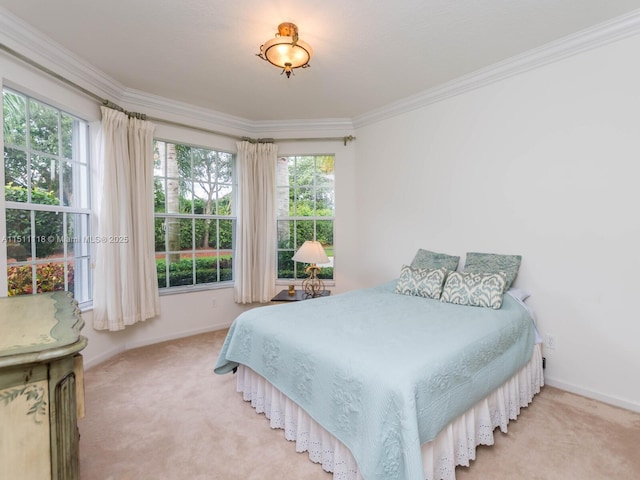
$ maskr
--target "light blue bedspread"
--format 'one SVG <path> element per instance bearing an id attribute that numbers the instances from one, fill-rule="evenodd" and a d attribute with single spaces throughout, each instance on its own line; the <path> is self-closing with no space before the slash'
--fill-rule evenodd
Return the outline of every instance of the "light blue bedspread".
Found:
<path id="1" fill-rule="evenodd" d="M 231 326 L 215 367 L 215 373 L 227 373 L 240 363 L 253 369 L 301 407 L 313 418 L 351 450 L 365 480 L 422 480 L 421 444 L 430 441 L 449 423 L 502 384 L 528 362 L 532 354 L 534 342 L 533 322 L 527 311 L 510 296 L 505 294 L 501 310 L 453 305 L 430 299 L 394 294 L 395 281 L 381 286 L 308 301 L 257 308 L 241 314 Z"/>

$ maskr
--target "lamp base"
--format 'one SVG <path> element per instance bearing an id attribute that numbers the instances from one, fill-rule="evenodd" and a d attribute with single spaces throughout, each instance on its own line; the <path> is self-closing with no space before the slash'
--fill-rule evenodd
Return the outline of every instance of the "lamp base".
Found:
<path id="1" fill-rule="evenodd" d="M 322 292 L 326 289 L 324 283 L 321 279 L 317 277 L 317 273 L 319 272 L 320 268 L 313 264 L 307 268 L 305 273 L 309 273 L 309 277 L 302 281 L 302 289 L 308 297 L 314 298 L 322 296 Z"/>

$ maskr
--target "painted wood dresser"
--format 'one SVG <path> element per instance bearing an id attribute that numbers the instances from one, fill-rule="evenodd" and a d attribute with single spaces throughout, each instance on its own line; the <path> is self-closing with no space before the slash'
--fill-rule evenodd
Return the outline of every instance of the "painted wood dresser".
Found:
<path id="1" fill-rule="evenodd" d="M 87 339 L 79 334 L 84 324 L 77 303 L 66 291 L 0 298 L 0 479 L 51 480 L 79 480 L 79 437 L 76 419 L 84 414 L 84 392 L 81 350 L 87 345 Z"/>

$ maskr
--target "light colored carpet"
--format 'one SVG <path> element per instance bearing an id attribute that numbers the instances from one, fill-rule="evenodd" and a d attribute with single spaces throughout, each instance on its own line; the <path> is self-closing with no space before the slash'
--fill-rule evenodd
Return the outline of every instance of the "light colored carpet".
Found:
<path id="1" fill-rule="evenodd" d="M 283 430 L 272 430 L 264 416 L 257 414 L 235 391 L 235 375 L 217 376 L 212 370 L 226 333 L 219 331 L 163 343 L 125 352 L 85 372 L 86 416 L 79 422 L 81 480 L 236 480 L 295 479 L 330 480 L 332 476 L 310 461 L 307 455 L 295 453 L 295 444 L 284 439 Z M 477 458 L 469 468 L 457 467 L 458 480 L 505 480 L 520 479 L 553 480 L 640 479 L 640 415 L 549 387 L 545 387 L 528 408 L 523 409 L 519 420 L 510 422 L 508 435 L 496 431 L 495 446 L 478 448 Z"/>

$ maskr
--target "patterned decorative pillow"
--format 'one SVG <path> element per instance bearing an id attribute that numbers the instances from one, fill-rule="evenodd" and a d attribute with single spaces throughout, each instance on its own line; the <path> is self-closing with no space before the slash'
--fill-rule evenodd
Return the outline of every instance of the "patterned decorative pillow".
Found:
<path id="1" fill-rule="evenodd" d="M 443 285 L 447 272 L 446 268 L 432 269 L 413 268 L 405 265 L 401 268 L 401 273 L 396 285 L 395 293 L 406 295 L 417 296 L 426 298 L 439 299 L 441 294 Z"/>
<path id="2" fill-rule="evenodd" d="M 482 273 L 460 272 L 451 272 L 447 277 L 440 300 L 448 303 L 473 306 L 488 307 L 498 309 L 502 306 L 504 288 L 506 282 L 504 273 Z"/>
<path id="3" fill-rule="evenodd" d="M 521 262 L 522 257 L 519 255 L 506 255 L 487 253 L 467 252 L 463 272 L 482 273 L 495 273 L 504 272 L 506 281 L 504 292 L 511 286 L 517 275 Z"/>
<path id="4" fill-rule="evenodd" d="M 460 257 L 458 256 L 453 256 L 441 253 L 434 252 L 423 249 L 419 249 L 411 263 L 411 268 L 420 268 L 435 269 L 443 267 L 450 271 L 456 271 Z"/>

